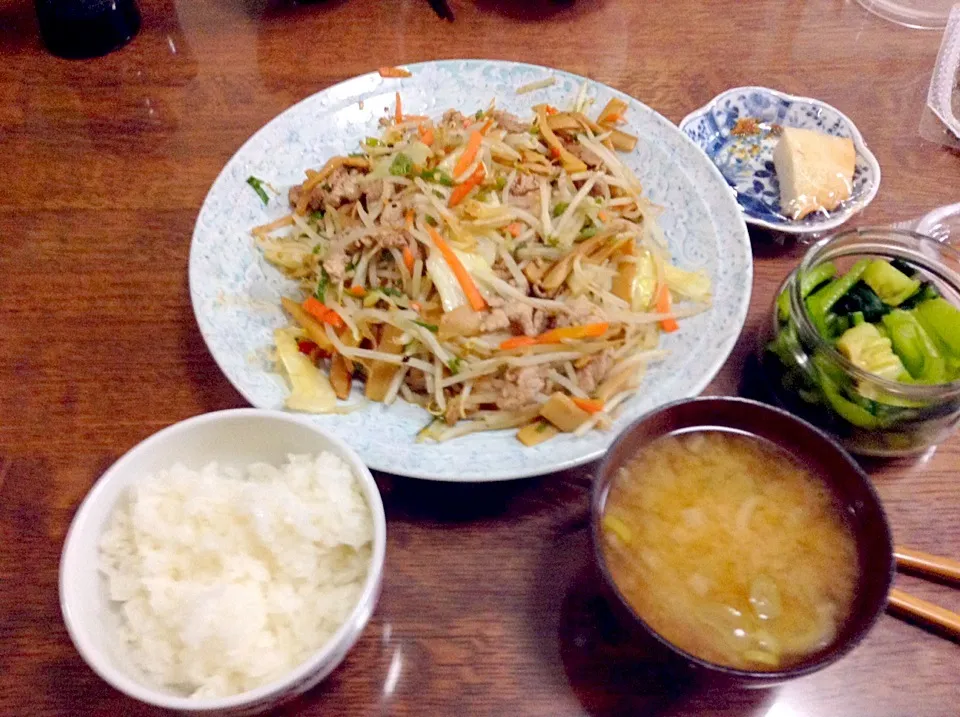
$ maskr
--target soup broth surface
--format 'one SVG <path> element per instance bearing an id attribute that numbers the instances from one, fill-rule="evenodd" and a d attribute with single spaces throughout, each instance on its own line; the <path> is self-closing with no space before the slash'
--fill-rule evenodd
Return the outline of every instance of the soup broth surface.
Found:
<path id="1" fill-rule="evenodd" d="M 705 430 L 665 436 L 641 451 L 613 480 L 604 508 L 602 524 L 602 548 L 611 577 L 635 612 L 664 639 L 702 660 L 745 670 L 775 670 L 791 666 L 830 644 L 851 609 L 859 570 L 856 546 L 851 529 L 823 481 L 780 448 L 758 438 L 720 430 Z"/>

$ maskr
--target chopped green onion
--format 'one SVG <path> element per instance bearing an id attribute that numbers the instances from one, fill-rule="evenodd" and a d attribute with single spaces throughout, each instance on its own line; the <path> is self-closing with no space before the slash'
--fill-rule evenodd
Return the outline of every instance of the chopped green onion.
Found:
<path id="1" fill-rule="evenodd" d="M 434 217 L 430 215 L 426 215 L 425 218 L 426 223 L 431 226 L 437 226 L 438 222 L 437 221 Z"/>
<path id="2" fill-rule="evenodd" d="M 455 375 L 459 373 L 461 367 L 462 361 L 459 357 L 453 357 L 447 362 L 447 366 L 451 372 L 451 373 Z"/>
<path id="3" fill-rule="evenodd" d="M 439 329 L 437 325 L 425 322 L 418 320 L 413 320 L 413 324 L 414 323 L 424 328 L 433 333 L 438 333 Z"/>
<path id="4" fill-rule="evenodd" d="M 484 110 L 478 110 L 475 115 L 475 119 L 479 120 L 480 119 L 482 118 L 484 114 Z"/>
<path id="5" fill-rule="evenodd" d="M 383 294 L 387 296 L 394 297 L 401 297 L 405 294 L 400 290 L 394 287 L 388 286 L 384 286 L 382 287 L 378 287 L 376 290 Z"/>
<path id="6" fill-rule="evenodd" d="M 324 213 L 321 209 L 313 212 L 309 215 L 308 219 L 312 221 L 318 222 L 323 219 Z"/>
<path id="7" fill-rule="evenodd" d="M 496 178 L 495 186 L 497 190 L 503 190 L 506 185 L 506 177 L 500 176 Z"/>
<path id="8" fill-rule="evenodd" d="M 413 170 L 413 162 L 407 155 L 401 152 L 396 155 L 393 160 L 389 169 L 389 173 L 394 176 L 408 176 Z"/>
<path id="9" fill-rule="evenodd" d="M 330 283 L 330 277 L 325 268 L 321 267 L 321 275 L 318 281 L 316 290 L 315 290 L 314 295 L 319 301 L 324 302 L 325 300 L 325 295 Z"/>
<path id="10" fill-rule="evenodd" d="M 453 181 L 450 176 L 438 169 L 432 169 L 430 170 L 425 170 L 420 173 L 420 177 L 426 181 L 437 183 L 449 187 L 453 186 Z"/>
<path id="11" fill-rule="evenodd" d="M 569 202 L 558 202 L 555 206 L 552 211 L 552 217 L 560 217 L 569 206 Z"/>
<path id="12" fill-rule="evenodd" d="M 597 231 L 597 227 L 589 227 L 582 230 L 578 236 L 578 239 L 588 239 L 596 235 Z"/>
<path id="13" fill-rule="evenodd" d="M 364 141 L 365 145 L 369 147 L 376 147 L 383 146 L 383 142 L 379 139 L 374 137 L 367 137 Z"/>
<path id="14" fill-rule="evenodd" d="M 252 175 L 247 178 L 246 183 L 251 186 L 266 206 L 269 202 L 269 196 L 262 186 L 266 183 L 264 181 Z"/>

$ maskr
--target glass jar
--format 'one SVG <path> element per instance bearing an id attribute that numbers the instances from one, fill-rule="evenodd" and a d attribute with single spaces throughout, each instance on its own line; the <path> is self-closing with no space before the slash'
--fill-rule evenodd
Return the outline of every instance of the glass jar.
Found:
<path id="1" fill-rule="evenodd" d="M 818 332 L 803 296 L 804 287 L 798 277 L 815 275 L 811 270 L 830 261 L 841 276 L 856 260 L 881 258 L 908 262 L 924 281 L 929 281 L 949 303 L 960 307 L 960 253 L 950 247 L 923 235 L 901 230 L 861 228 L 829 237 L 811 246 L 798 268 L 786 280 L 778 292 L 769 320 L 760 329 L 758 351 L 762 372 L 772 394 L 780 404 L 837 437 L 847 449 L 858 454 L 878 456 L 899 456 L 917 453 L 944 440 L 960 422 L 960 380 L 936 384 L 905 383 L 876 376 L 855 365 Z"/>

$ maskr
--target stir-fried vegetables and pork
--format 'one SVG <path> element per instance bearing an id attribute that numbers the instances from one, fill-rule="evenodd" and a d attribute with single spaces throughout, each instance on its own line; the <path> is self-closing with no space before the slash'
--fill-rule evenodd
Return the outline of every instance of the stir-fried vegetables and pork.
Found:
<path id="1" fill-rule="evenodd" d="M 660 333 L 678 330 L 678 321 L 706 309 L 710 299 L 709 277 L 673 266 L 656 220 L 657 210 L 642 194 L 640 182 L 616 154 L 634 149 L 636 138 L 619 129 L 627 105 L 614 99 L 592 120 L 578 107 L 569 112 L 538 104 L 529 120 L 492 108 L 465 116 L 454 109 L 435 119 L 404 114 L 398 94 L 395 113 L 381 121 L 382 135 L 365 139 L 356 154 L 334 157 L 289 191 L 290 214 L 253 231 L 266 258 L 299 283 L 307 299 L 284 298 L 283 304 L 294 324 L 275 333 L 278 361 L 290 380 L 289 409 L 320 413 L 338 410 L 336 398 L 347 399 L 354 380 L 363 380 L 366 398 L 389 404 L 399 398 L 423 407 L 435 417 L 419 436 L 440 441 L 476 431 L 519 428 L 518 438 L 529 446 L 539 443 L 562 431 L 578 433 L 608 426 L 616 408 L 639 388 L 645 366 L 666 353 L 658 349 Z"/>

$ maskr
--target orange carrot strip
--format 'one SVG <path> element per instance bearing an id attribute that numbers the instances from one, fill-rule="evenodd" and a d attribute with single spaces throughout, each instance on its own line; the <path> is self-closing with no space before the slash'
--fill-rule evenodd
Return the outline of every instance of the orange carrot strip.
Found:
<path id="1" fill-rule="evenodd" d="M 396 92 L 395 95 L 396 100 L 395 109 L 395 114 L 394 119 L 397 124 L 401 123 L 403 119 L 401 98 L 399 92 Z"/>
<path id="2" fill-rule="evenodd" d="M 558 109 L 552 106 L 548 105 L 545 107 L 545 111 L 547 115 L 553 115 L 558 113 Z"/>
<path id="3" fill-rule="evenodd" d="M 598 217 L 601 221 L 605 222 L 609 221 L 609 217 L 608 213 L 601 209 L 598 213 Z"/>
<path id="4" fill-rule="evenodd" d="M 357 297 L 361 297 L 365 296 L 366 292 L 363 286 L 359 285 L 354 285 L 349 288 L 349 293 Z"/>
<path id="5" fill-rule="evenodd" d="M 422 305 L 418 302 L 413 301 L 415 302 L 410 302 L 410 308 L 414 310 L 415 311 L 420 312 L 422 309 Z"/>
<path id="6" fill-rule="evenodd" d="M 532 346 L 538 344 L 536 337 L 524 336 L 516 336 L 502 342 L 499 347 L 502 350 L 510 350 L 518 348 Z"/>
<path id="7" fill-rule="evenodd" d="M 481 135 L 486 135 L 489 130 L 493 125 L 493 118 L 489 118 L 484 124 L 479 131 Z"/>
<path id="8" fill-rule="evenodd" d="M 402 254 L 404 263 L 408 271 L 412 272 L 414 267 L 415 261 L 413 254 L 410 248 L 408 246 L 403 248 Z M 412 220 L 410 223 L 412 224 Z"/>
<path id="9" fill-rule="evenodd" d="M 469 193 L 472 189 L 482 182 L 485 176 L 485 171 L 482 163 L 467 180 L 455 187 L 451 194 L 448 205 L 452 207 L 460 203 Z"/>
<path id="10" fill-rule="evenodd" d="M 671 302 L 669 290 L 666 283 L 661 283 L 659 289 L 656 302 L 656 309 L 657 313 L 666 314 L 670 312 L 671 306 Z M 677 331 L 679 327 L 675 319 L 671 318 L 667 318 L 659 322 L 661 327 L 666 333 Z"/>
<path id="11" fill-rule="evenodd" d="M 603 410 L 604 406 L 604 402 L 596 399 L 585 399 L 576 397 L 572 397 L 573 403 L 588 413 L 593 414 Z"/>
<path id="12" fill-rule="evenodd" d="M 486 303 L 469 274 L 455 253 L 449 245 L 434 228 L 427 226 L 428 232 L 444 259 L 450 267 L 461 286 L 472 308 L 476 311 L 481 311 L 488 307 Z"/>
<path id="13" fill-rule="evenodd" d="M 338 314 L 327 307 L 315 297 L 311 296 L 304 301 L 302 306 L 305 311 L 324 323 L 328 323 L 336 329 L 344 328 L 345 324 L 342 319 Z"/>
<path id="14" fill-rule="evenodd" d="M 414 222 L 414 211 L 411 209 L 406 212 L 405 217 L 406 229 L 412 229 Z"/>
<path id="15" fill-rule="evenodd" d="M 381 77 L 386 78 L 405 78 L 413 76 L 408 70 L 402 68 L 392 67 L 381 67 L 378 71 Z"/>
<path id="16" fill-rule="evenodd" d="M 466 149 L 458 160 L 454 168 L 453 173 L 454 178 L 458 177 L 464 173 L 473 163 L 479 151 L 482 142 L 483 136 L 480 132 L 474 131 L 470 136 Z"/>
<path id="17" fill-rule="evenodd" d="M 524 336 L 513 337 L 501 343 L 500 348 L 504 350 L 539 344 L 549 344 L 558 343 L 565 339 L 597 338 L 605 334 L 609 327 L 607 322 L 565 327 L 551 330 L 534 337 Z"/>
<path id="18" fill-rule="evenodd" d="M 432 146 L 435 139 L 433 128 L 426 125 L 419 125 L 418 131 L 422 142 L 428 146 Z"/>
<path id="19" fill-rule="evenodd" d="M 609 325 L 607 322 L 565 327 L 551 330 L 537 336 L 537 343 L 543 344 L 558 343 L 566 339 L 596 338 L 601 336 L 608 331 Z"/>
<path id="20" fill-rule="evenodd" d="M 520 222 L 514 222 L 506 226 L 507 231 L 515 238 L 519 236 L 522 232 L 523 226 Z"/>

